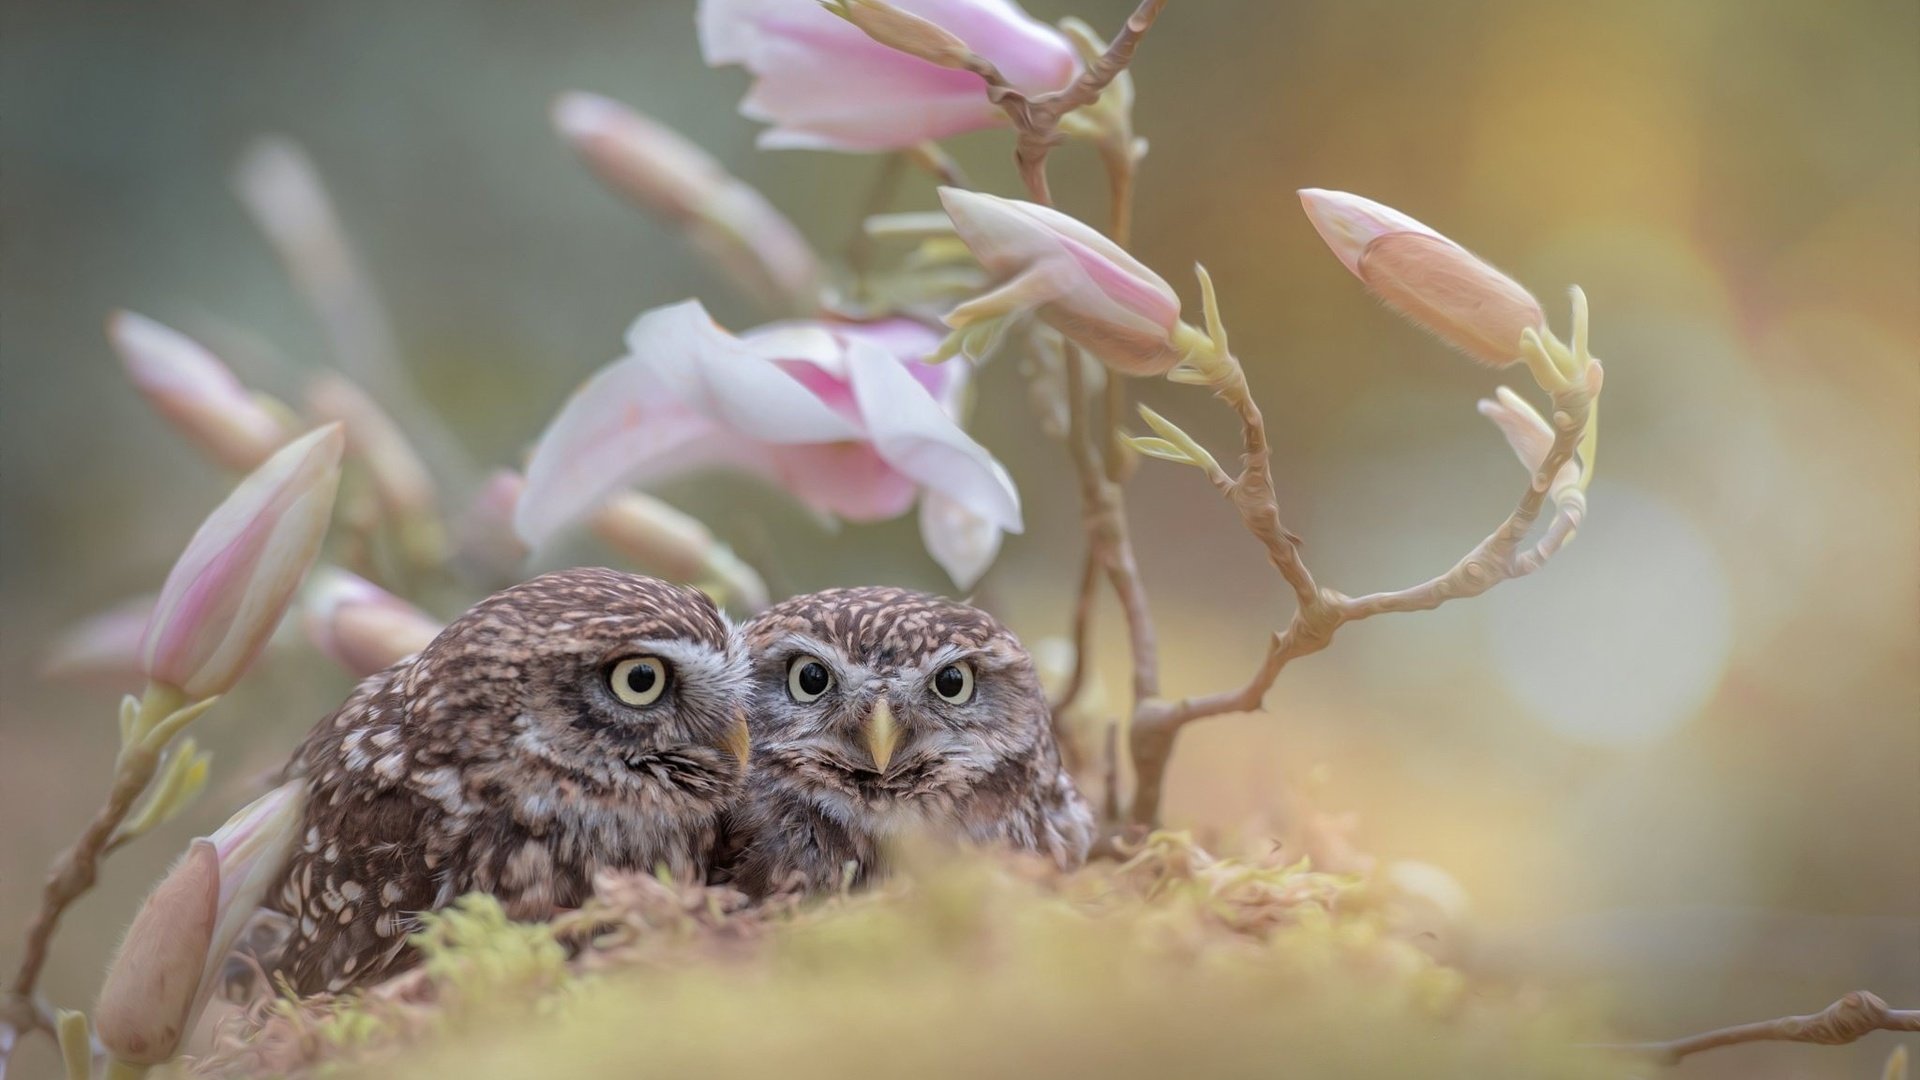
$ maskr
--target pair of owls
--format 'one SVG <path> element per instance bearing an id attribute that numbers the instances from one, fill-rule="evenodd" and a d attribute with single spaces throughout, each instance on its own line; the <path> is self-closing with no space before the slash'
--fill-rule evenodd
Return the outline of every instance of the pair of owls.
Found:
<path id="1" fill-rule="evenodd" d="M 417 917 L 473 890 L 495 894 L 513 917 L 535 920 L 584 901 L 600 869 L 667 870 L 678 880 L 728 881 L 754 897 L 789 888 L 830 889 L 875 873 L 885 838 L 907 827 L 928 827 L 958 839 L 1038 852 L 1069 868 L 1085 859 L 1093 818 L 1061 762 L 1033 664 L 1015 638 L 989 615 L 963 604 L 889 587 L 832 590 L 783 602 L 735 630 L 701 592 L 603 568 L 544 575 L 488 598 L 455 621 L 421 652 L 364 681 L 338 710 L 315 726 L 288 768 L 307 784 L 306 831 L 269 903 L 284 928 L 272 965 L 301 993 L 350 988 L 406 966 Z"/>

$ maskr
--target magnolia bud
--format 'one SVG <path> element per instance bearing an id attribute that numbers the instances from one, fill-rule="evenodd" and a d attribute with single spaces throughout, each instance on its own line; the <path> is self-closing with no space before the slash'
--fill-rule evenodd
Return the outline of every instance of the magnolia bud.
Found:
<path id="1" fill-rule="evenodd" d="M 736 606 L 757 610 L 767 605 L 767 589 L 757 573 L 739 559 L 698 520 L 650 496 L 635 492 L 623 492 L 610 497 L 592 519 L 591 528 L 602 541 L 650 572 L 672 580 L 717 585 Z"/>
<path id="2" fill-rule="evenodd" d="M 287 440 L 290 434 L 273 410 L 262 404 L 211 351 L 196 341 L 156 321 L 131 312 L 118 311 L 108 321 L 108 335 L 135 385 L 162 417 L 221 464 L 240 471 L 255 468 Z"/>
<path id="3" fill-rule="evenodd" d="M 440 631 L 441 625 L 416 607 L 356 575 L 334 567 L 325 567 L 314 575 L 303 600 L 305 630 L 312 644 L 356 678 L 373 674 L 424 648 Z"/>
<path id="4" fill-rule="evenodd" d="M 1522 286 L 1450 239 L 1395 209 L 1349 193 L 1304 188 L 1298 193 L 1311 222 L 1341 262 L 1390 307 L 1474 359 L 1493 366 L 1504 366 L 1521 358 L 1521 335 L 1526 329 L 1545 330 L 1545 318 L 1539 303 Z"/>
<path id="5" fill-rule="evenodd" d="M 735 281 L 774 306 L 808 310 L 816 305 L 820 270 L 817 257 L 799 230 L 755 189 L 727 173 L 710 155 L 675 131 L 609 98 L 575 91 L 561 96 L 553 106 L 553 123 L 563 138 L 602 182 L 618 194 L 686 229 L 695 243 Z"/>
<path id="6" fill-rule="evenodd" d="M 45 653 L 40 668 L 42 676 L 50 679 L 89 682 L 97 681 L 121 686 L 137 685 L 143 674 L 141 667 L 141 646 L 156 598 L 148 595 L 134 598 L 84 619 L 58 634 Z"/>
<path id="7" fill-rule="evenodd" d="M 375 400 L 356 385 L 340 375 L 329 373 L 314 379 L 307 389 L 308 408 L 319 420 L 339 422 L 345 431 L 348 451 L 363 463 L 382 507 L 395 522 L 408 555 L 418 565 L 434 564 L 442 555 L 446 539 L 438 515 L 437 496 L 433 476 L 397 424 Z"/>
<path id="8" fill-rule="evenodd" d="M 939 193 L 960 238 L 999 285 L 992 291 L 954 309 L 945 321 L 956 329 L 1029 311 L 1114 369 L 1129 375 L 1162 375 L 1183 357 L 1183 349 L 1174 342 L 1182 328 L 1179 298 L 1163 279 L 1093 228 L 1051 208 L 955 188 L 942 188 Z"/>
<path id="9" fill-rule="evenodd" d="M 973 59 L 972 52 L 958 36 L 933 22 L 881 0 L 824 0 L 825 8 L 857 27 L 875 41 L 901 52 L 947 68 L 965 69 Z"/>
<path id="10" fill-rule="evenodd" d="M 173 1056 L 186 1033 L 215 936 L 221 888 L 220 864 L 215 844 L 198 838 L 144 902 L 108 971 L 95 1012 L 98 1039 L 116 1059 L 135 1064 L 160 1064 Z"/>
<path id="11" fill-rule="evenodd" d="M 304 781 L 294 780 L 273 790 L 240 811 L 210 837 L 198 838 L 143 904 L 110 966 L 96 1011 L 99 1040 L 116 1060 L 133 1065 L 160 1064 L 173 1057 L 213 992 L 230 949 L 284 869 L 301 829 L 305 804 Z"/>
<path id="12" fill-rule="evenodd" d="M 516 471 L 501 469 L 490 475 L 457 525 L 456 559 L 466 571 L 491 579 L 516 580 L 530 551 L 514 529 L 514 515 L 525 481 Z"/>
<path id="13" fill-rule="evenodd" d="M 153 681 L 180 689 L 190 701 L 224 694 L 239 678 L 271 636 L 298 585 L 312 563 L 329 524 L 345 439 L 338 425 L 329 425 L 288 444 L 247 477 L 203 523 L 167 577 L 145 632 L 142 647 L 143 672 Z"/>

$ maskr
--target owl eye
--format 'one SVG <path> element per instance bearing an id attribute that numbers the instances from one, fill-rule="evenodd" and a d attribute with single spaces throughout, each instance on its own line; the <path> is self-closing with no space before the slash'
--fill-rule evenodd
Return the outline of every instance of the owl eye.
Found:
<path id="1" fill-rule="evenodd" d="M 933 688 L 939 697 L 952 704 L 964 704 L 972 698 L 974 691 L 974 676 L 970 665 L 964 662 L 944 666 L 934 675 Z"/>
<path id="2" fill-rule="evenodd" d="M 832 686 L 832 676 L 826 665 L 817 658 L 810 656 L 800 656 L 789 665 L 788 688 L 795 701 L 802 703 L 810 703 L 820 698 Z"/>
<path id="3" fill-rule="evenodd" d="M 619 700 L 628 706 L 647 706 L 658 700 L 666 688 L 669 680 L 669 670 L 665 661 L 658 656 L 643 656 L 619 661 L 613 666 L 608 675 L 609 687 Z"/>

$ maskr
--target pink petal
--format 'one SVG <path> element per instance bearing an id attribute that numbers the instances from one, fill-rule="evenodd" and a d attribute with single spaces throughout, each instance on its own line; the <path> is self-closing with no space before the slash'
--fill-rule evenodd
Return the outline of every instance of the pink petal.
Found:
<path id="1" fill-rule="evenodd" d="M 1005 531 L 1020 532 L 1022 525 L 1018 494 L 1009 475 L 990 453 L 962 430 L 925 388 L 894 359 L 872 345 L 855 342 L 849 350 L 855 394 L 876 452 L 893 467 L 927 489 L 940 493 Z"/>

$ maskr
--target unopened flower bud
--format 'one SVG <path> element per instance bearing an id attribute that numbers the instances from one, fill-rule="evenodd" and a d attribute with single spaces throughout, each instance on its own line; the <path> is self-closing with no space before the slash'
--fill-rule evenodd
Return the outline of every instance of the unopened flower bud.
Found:
<path id="1" fill-rule="evenodd" d="M 591 528 L 602 541 L 647 571 L 672 580 L 716 586 L 735 605 L 753 610 L 764 607 L 768 600 L 766 587 L 756 572 L 739 559 L 698 520 L 653 497 L 635 492 L 622 492 L 608 499 L 592 519 Z"/>
<path id="2" fill-rule="evenodd" d="M 998 285 L 993 291 L 957 307 L 946 319 L 956 329 L 1029 311 L 1114 369 L 1129 375 L 1162 375 L 1185 355 L 1175 336 L 1183 330 L 1178 297 L 1164 280 L 1098 231 L 1049 207 L 948 187 L 939 192 L 958 234 Z"/>
<path id="3" fill-rule="evenodd" d="M 82 620 L 57 635 L 44 654 L 40 674 L 48 679 L 96 682 L 118 685 L 122 690 L 131 685 L 136 686 L 141 677 L 141 643 L 156 600 L 151 594 L 134 598 Z"/>
<path id="4" fill-rule="evenodd" d="M 730 278 L 773 306 L 807 311 L 817 304 L 820 269 L 817 257 L 799 230 L 755 189 L 727 173 L 710 155 L 675 131 L 609 98 L 575 91 L 563 95 L 554 103 L 552 119 L 561 136 L 606 186 L 643 208 L 679 225 Z"/>
<path id="5" fill-rule="evenodd" d="M 356 575 L 334 567 L 326 567 L 316 573 L 303 599 L 303 623 L 310 642 L 356 678 L 373 674 L 424 648 L 441 631 L 441 625 L 415 606 Z"/>
<path id="6" fill-rule="evenodd" d="M 1305 188 L 1298 193 L 1312 224 L 1342 263 L 1391 308 L 1479 362 L 1501 367 L 1520 359 L 1522 331 L 1545 329 L 1544 313 L 1536 299 L 1519 284 L 1455 242 L 1401 212 L 1353 194 Z"/>
<path id="7" fill-rule="evenodd" d="M 458 523 L 456 531 L 456 560 L 467 571 L 491 579 L 516 580 L 530 551 L 513 527 L 514 515 L 525 481 L 516 471 L 501 469 L 491 474 Z"/>
<path id="8" fill-rule="evenodd" d="M 344 437 L 338 425 L 329 425 L 288 444 L 247 477 L 202 524 L 170 572 L 145 631 L 142 647 L 143 672 L 152 680 L 181 690 L 190 701 L 222 694 L 236 682 L 274 632 L 295 590 L 313 562 L 328 526 L 338 481 Z"/>
<path id="9" fill-rule="evenodd" d="M 348 451 L 365 466 L 381 506 L 394 521 L 407 554 L 418 566 L 435 563 L 443 553 L 446 538 L 438 516 L 438 501 L 433 476 L 397 424 L 371 396 L 343 376 L 331 373 L 316 378 L 307 388 L 307 407 L 318 419 L 342 424 Z"/>
<path id="10" fill-rule="evenodd" d="M 822 0 L 826 8 L 860 29 L 875 41 L 895 50 L 947 68 L 966 69 L 973 53 L 959 37 L 935 23 L 881 0 Z"/>
<path id="11" fill-rule="evenodd" d="M 255 468 L 287 440 L 290 433 L 275 412 L 244 387 L 226 366 L 204 345 L 156 321 L 131 312 L 118 311 L 108 321 L 108 336 L 136 387 L 162 417 L 222 465 L 241 471 Z"/>
<path id="12" fill-rule="evenodd" d="M 187 1032 L 216 930 L 222 881 L 216 845 L 198 838 L 144 902 L 108 971 L 95 1012 L 98 1039 L 111 1055 L 123 1062 L 147 1065 L 164 1063 L 174 1055 Z"/>
<path id="13" fill-rule="evenodd" d="M 136 1065 L 161 1064 L 175 1055 L 216 986 L 229 951 L 283 870 L 301 829 L 305 804 L 304 783 L 296 779 L 255 800 L 209 837 L 198 838 L 143 904 L 110 967 L 96 1009 L 98 1037 L 109 1053 L 120 1062 Z"/>

